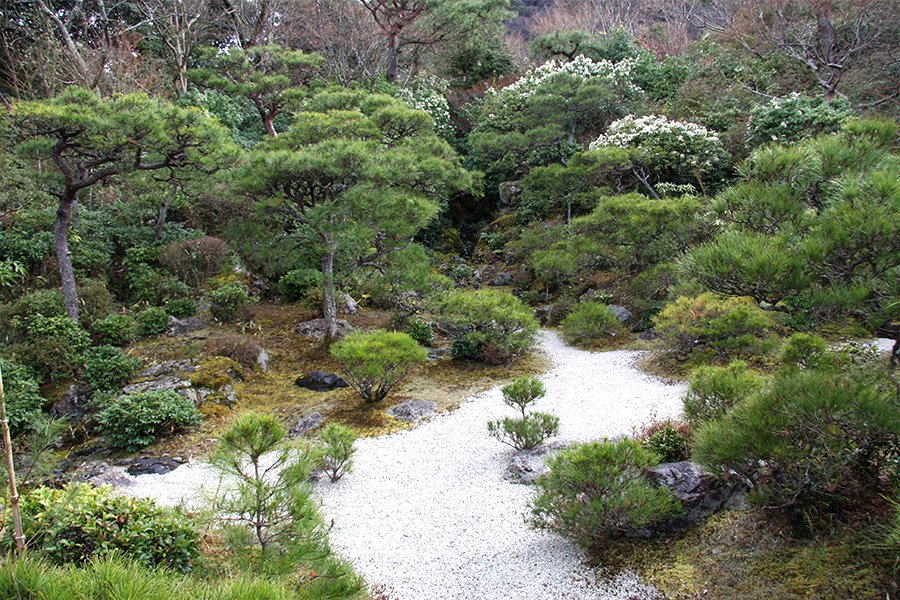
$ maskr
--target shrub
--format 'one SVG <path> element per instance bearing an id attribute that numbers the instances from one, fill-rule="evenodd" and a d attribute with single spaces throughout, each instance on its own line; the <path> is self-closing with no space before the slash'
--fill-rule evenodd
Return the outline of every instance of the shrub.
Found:
<path id="1" fill-rule="evenodd" d="M 224 323 L 230 323 L 236 318 L 240 310 L 249 304 L 251 300 L 249 290 L 246 285 L 240 282 L 234 281 L 223 285 L 210 294 L 210 311 L 215 318 Z"/>
<path id="2" fill-rule="evenodd" d="M 501 392 L 503 396 L 504 403 L 511 407 L 519 410 L 524 417 L 526 408 L 542 397 L 546 396 L 546 388 L 540 380 L 533 377 L 523 376 L 515 379 L 501 388 Z"/>
<path id="3" fill-rule="evenodd" d="M 39 383 L 31 371 L 26 367 L 0 359 L 0 373 L 2 377 L 6 405 L 7 417 L 12 438 L 28 429 L 35 419 L 41 412 L 44 401 L 40 394 Z"/>
<path id="4" fill-rule="evenodd" d="M 585 302 L 575 307 L 573 311 L 562 321 L 561 326 L 563 335 L 567 342 L 578 345 L 594 345 L 603 340 L 624 332 L 624 328 L 614 313 L 604 304 L 596 302 Z"/>
<path id="5" fill-rule="evenodd" d="M 801 139 L 839 130 L 842 124 L 850 119 L 855 114 L 848 99 L 837 97 L 827 101 L 824 96 L 810 97 L 796 92 L 784 98 L 772 98 L 768 103 L 758 105 L 751 111 L 748 127 L 749 143 L 755 146 L 775 141 L 784 144 L 797 141 Z"/>
<path id="6" fill-rule="evenodd" d="M 170 300 L 187 297 L 190 295 L 191 288 L 174 276 L 155 269 L 144 263 L 128 265 L 127 279 L 129 286 L 131 301 L 135 303 L 143 302 L 153 306 L 159 306 Z"/>
<path id="7" fill-rule="evenodd" d="M 370 402 L 379 402 L 407 375 L 412 366 L 427 359 L 427 352 L 413 339 L 408 334 L 379 330 L 366 333 L 354 333 L 331 346 L 331 353 L 342 365 L 341 372 L 347 382 L 361 397 Z"/>
<path id="8" fill-rule="evenodd" d="M 475 291 L 458 292 L 445 299 L 442 304 L 442 313 L 456 332 L 454 346 L 454 356 L 461 358 L 473 357 L 491 364 L 500 364 L 515 358 L 532 347 L 538 326 L 530 309 L 510 293 L 489 289 L 483 289 Z"/>
<path id="9" fill-rule="evenodd" d="M 423 346 L 429 347 L 433 345 L 435 338 L 432 323 L 418 319 L 413 319 L 407 327 L 407 334 Z"/>
<path id="10" fill-rule="evenodd" d="M 46 317 L 40 314 L 35 314 L 27 317 L 14 317 L 11 323 L 14 329 L 24 332 L 28 341 L 15 347 L 15 353 L 23 364 L 31 368 L 40 379 L 51 379 L 56 381 L 74 376 L 80 366 L 82 353 L 90 344 L 89 335 L 79 324 L 67 316 L 58 316 Z"/>
<path id="11" fill-rule="evenodd" d="M 231 333 L 226 333 L 212 338 L 206 344 L 206 349 L 210 354 L 226 357 L 231 359 L 248 369 L 252 369 L 257 363 L 262 348 L 251 338 L 242 335 Z"/>
<path id="12" fill-rule="evenodd" d="M 120 307 L 104 283 L 95 279 L 83 279 L 78 284 L 79 316 L 81 324 L 88 329 L 92 328 L 93 323 L 115 313 Z"/>
<path id="13" fill-rule="evenodd" d="M 308 299 L 310 291 L 321 289 L 322 285 L 322 276 L 320 271 L 313 269 L 295 269 L 285 274 L 278 282 L 278 291 L 282 299 L 292 302 L 301 301 Z"/>
<path id="14" fill-rule="evenodd" d="M 716 358 L 720 359 L 735 353 L 754 353 L 763 350 L 762 338 L 775 327 L 775 322 L 748 298 L 723 298 L 711 293 L 705 293 L 695 297 L 682 297 L 667 305 L 654 320 L 662 341 L 675 353 L 685 357 L 699 350 L 707 350 Z"/>
<path id="15" fill-rule="evenodd" d="M 179 241 L 171 243 L 159 248 L 159 260 L 183 282 L 195 288 L 199 287 L 208 279 L 218 274 L 225 258 L 227 250 L 224 241 L 220 238 L 209 236 L 204 236 L 198 238 Z"/>
<path id="16" fill-rule="evenodd" d="M 689 424 L 668 419 L 664 421 L 654 421 L 642 428 L 639 439 L 644 448 L 658 455 L 663 463 L 667 463 L 688 460 L 690 456 L 690 444 L 692 437 L 692 432 Z"/>
<path id="17" fill-rule="evenodd" d="M 163 307 L 167 314 L 176 318 L 185 318 L 194 316 L 196 314 L 197 308 L 194 302 L 188 298 L 172 299 L 165 303 Z"/>
<path id="18" fill-rule="evenodd" d="M 151 307 L 142 311 L 136 315 L 135 319 L 138 324 L 141 335 L 149 336 L 161 334 L 168 330 L 169 326 L 169 317 L 164 309 L 159 307 Z"/>
<path id="19" fill-rule="evenodd" d="M 750 371 L 745 361 L 734 361 L 725 367 L 707 366 L 699 367 L 691 373 L 688 391 L 683 399 L 684 407 L 684 414 L 688 421 L 695 424 L 707 420 L 721 418 L 733 406 L 749 397 L 762 386 L 763 380 Z"/>
<path id="20" fill-rule="evenodd" d="M 680 503 L 668 489 L 654 486 L 645 479 L 642 471 L 659 463 L 659 457 L 643 448 L 637 441 L 623 438 L 618 440 L 579 444 L 566 448 L 548 460 L 550 472 L 536 481 L 538 495 L 532 500 L 530 524 L 534 527 L 554 531 L 572 539 L 586 548 L 594 546 L 609 538 L 618 537 L 653 523 L 674 517 L 680 510 Z"/>
<path id="21" fill-rule="evenodd" d="M 535 449 L 542 444 L 549 438 L 557 434 L 559 430 L 559 418 L 550 414 L 539 412 L 533 412 L 520 417 L 489 421 L 487 425 L 489 434 L 496 439 L 518 451 Z"/>
<path id="22" fill-rule="evenodd" d="M 92 328 L 94 332 L 100 337 L 100 342 L 104 344 L 109 344 L 117 346 L 122 346 L 126 345 L 137 337 L 139 325 L 137 321 L 133 316 L 124 314 L 118 314 L 109 316 L 93 323 Z"/>
<path id="23" fill-rule="evenodd" d="M 104 345 L 90 348 L 84 352 L 83 358 L 84 366 L 82 373 L 83 378 L 89 383 L 94 390 L 101 391 L 114 391 L 119 389 L 128 382 L 141 366 L 141 360 L 125 355 L 120 348 L 110 345 Z"/>
<path id="24" fill-rule="evenodd" d="M 779 351 L 779 360 L 784 366 L 803 367 L 815 367 L 821 365 L 826 356 L 827 345 L 824 339 L 819 336 L 801 333 L 795 333 L 786 340 Z"/>
<path id="25" fill-rule="evenodd" d="M 549 307 L 547 315 L 547 326 L 554 327 L 560 325 L 566 318 L 576 307 L 576 302 L 571 298 L 567 296 L 563 296 Z"/>
<path id="26" fill-rule="evenodd" d="M 881 475 L 893 466 L 892 458 L 900 448 L 900 415 L 896 409 L 896 387 L 879 385 L 863 372 L 800 370 L 789 368 L 778 372 L 770 385 L 735 406 L 722 419 L 705 422 L 695 433 L 694 456 L 706 465 L 734 470 L 755 483 L 758 501 L 764 505 L 781 509 L 802 529 L 806 529 L 818 514 L 834 510 L 846 503 L 859 502 L 876 489 Z"/>
<path id="27" fill-rule="evenodd" d="M 332 423 L 323 428 L 319 435 L 321 441 L 326 444 L 322 451 L 322 459 L 321 466 L 332 482 L 338 481 L 344 473 L 349 472 L 352 462 L 352 456 L 356 450 L 354 446 L 356 436 L 351 428 L 341 425 Z"/>
<path id="28" fill-rule="evenodd" d="M 184 517 L 172 510 L 156 506 L 152 500 L 135 498 L 113 494 L 109 486 L 95 488 L 87 483 L 69 485 L 66 489 L 37 488 L 22 498 L 21 509 L 24 533 L 29 544 L 55 563 L 80 565 L 95 557 L 107 557 L 116 552 L 148 566 L 164 566 L 183 572 L 190 570 L 199 553 L 199 536 Z M 11 523 L 7 523 L 6 534 L 1 540 L 8 551 L 14 548 Z"/>
<path id="29" fill-rule="evenodd" d="M 186 426 L 197 426 L 200 420 L 197 410 L 193 402 L 176 392 L 168 390 L 158 390 L 122 395 L 116 398 L 99 414 L 98 419 L 103 436 L 110 445 L 131 452 L 150 445 L 165 433 L 169 433 Z"/>

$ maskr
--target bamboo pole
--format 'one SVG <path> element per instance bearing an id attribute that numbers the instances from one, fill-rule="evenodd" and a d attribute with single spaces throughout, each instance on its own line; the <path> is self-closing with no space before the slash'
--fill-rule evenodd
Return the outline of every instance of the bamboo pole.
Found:
<path id="1" fill-rule="evenodd" d="M 0 369 L 0 425 L 2 425 L 4 442 L 6 453 L 7 465 L 9 473 L 10 488 L 11 492 L 10 501 L 13 516 L 14 528 L 14 537 L 18 553 L 20 556 L 24 554 L 25 548 L 24 537 L 19 506 L 19 498 L 16 486 L 15 473 L 11 440 L 5 402 L 2 374 L 2 369 Z"/>

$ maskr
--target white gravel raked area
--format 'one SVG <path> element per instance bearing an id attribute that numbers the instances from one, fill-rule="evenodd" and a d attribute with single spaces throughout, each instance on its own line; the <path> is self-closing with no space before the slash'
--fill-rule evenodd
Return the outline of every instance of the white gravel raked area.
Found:
<path id="1" fill-rule="evenodd" d="M 487 434 L 487 421 L 517 413 L 503 403 L 499 386 L 464 402 L 458 410 L 438 415 L 406 432 L 358 440 L 352 472 L 336 483 L 325 481 L 317 485 L 323 497 L 325 514 L 335 522 L 330 538 L 336 551 L 352 562 L 370 585 L 383 585 L 392 600 L 558 600 L 645 599 L 655 594 L 627 572 L 610 581 L 598 581 L 578 547 L 556 535 L 530 529 L 524 522 L 533 488 L 502 479 L 513 450 Z M 560 441 L 586 441 L 629 434 L 651 419 L 679 415 L 683 386 L 666 384 L 637 370 L 631 365 L 643 353 L 630 351 L 591 353 L 566 346 L 554 332 L 541 332 L 540 347 L 553 365 L 541 378 L 548 392 L 532 408 L 560 417 Z M 192 499 L 200 486 L 216 484 L 208 467 L 185 465 L 165 475 L 140 475 L 126 493 L 153 497 L 165 505 Z"/>

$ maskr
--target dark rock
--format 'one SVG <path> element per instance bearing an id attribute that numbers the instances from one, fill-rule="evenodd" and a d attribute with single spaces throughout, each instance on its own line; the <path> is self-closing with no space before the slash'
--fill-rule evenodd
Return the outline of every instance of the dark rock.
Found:
<path id="1" fill-rule="evenodd" d="M 325 324 L 324 319 L 320 318 L 302 322 L 295 326 L 295 330 L 298 334 L 309 337 L 320 339 L 324 338 Z M 343 337 L 353 331 L 353 327 L 346 320 L 340 319 L 336 319 L 337 335 L 338 338 Z"/>
<path id="2" fill-rule="evenodd" d="M 123 460 L 116 463 L 116 466 L 123 466 L 128 474 L 134 476 L 149 474 L 164 474 L 170 472 L 185 462 L 181 458 L 161 457 L 157 458 L 151 457 L 142 457 L 140 458 Z"/>
<path id="3" fill-rule="evenodd" d="M 545 462 L 553 452 L 565 447 L 563 442 L 552 442 L 531 450 L 522 450 L 513 456 L 503 478 L 513 483 L 528 484 L 533 484 L 536 479 L 550 471 Z"/>
<path id="4" fill-rule="evenodd" d="M 89 385 L 85 383 L 79 383 L 68 387 L 62 398 L 53 405 L 50 410 L 50 415 L 55 418 L 66 417 L 72 422 L 79 420 L 84 414 L 87 406 L 91 399 L 91 390 Z"/>
<path id="5" fill-rule="evenodd" d="M 207 324 L 205 320 L 199 317 L 189 317 L 181 319 L 170 316 L 169 324 L 169 328 L 166 333 L 169 336 L 178 336 L 207 328 Z"/>
<path id="6" fill-rule="evenodd" d="M 621 306 L 615 305 L 609 305 L 608 308 L 616 317 L 620 322 L 624 323 L 632 319 L 633 315 L 627 308 Z"/>
<path id="7" fill-rule="evenodd" d="M 134 481 L 121 467 L 111 466 L 105 462 L 99 462 L 95 463 L 86 463 L 77 469 L 71 478 L 71 482 L 84 482 L 88 483 L 94 487 L 99 487 L 103 485 L 108 485 L 115 489 L 121 489 L 133 485 Z"/>
<path id="8" fill-rule="evenodd" d="M 349 386 L 344 380 L 337 375 L 322 371 L 314 371 L 300 377 L 295 381 L 295 385 L 318 392 L 325 392 L 340 388 L 345 388 Z"/>
<path id="9" fill-rule="evenodd" d="M 697 463 L 683 461 L 663 464 L 649 469 L 647 475 L 652 482 L 669 489 L 682 501 L 684 512 L 678 519 L 651 527 L 660 530 L 681 528 L 695 522 L 723 509 L 736 494 L 749 490 L 747 483 L 735 475 L 717 476 L 705 470 Z"/>
<path id="10" fill-rule="evenodd" d="M 437 403 L 420 399 L 409 399 L 397 405 L 395 405 L 387 409 L 386 413 L 400 420 L 411 422 L 424 418 L 433 414 L 437 407 Z"/>
<path id="11" fill-rule="evenodd" d="M 298 437 L 310 430 L 317 428 L 323 423 L 324 419 L 320 412 L 314 412 L 301 418 L 289 431 L 289 437 L 293 438 Z"/>
<path id="12" fill-rule="evenodd" d="M 658 333 L 653 329 L 648 329 L 648 330 L 641 332 L 638 337 L 640 340 L 647 341 L 652 341 L 658 339 L 659 337 Z"/>
<path id="13" fill-rule="evenodd" d="M 494 286 L 509 286 L 513 284 L 514 280 L 513 275 L 507 272 L 498 272 L 491 280 L 487 285 Z"/>
<path id="14" fill-rule="evenodd" d="M 541 326 L 546 326 L 549 321 L 551 310 L 551 305 L 545 305 L 534 309 L 534 314 Z"/>
<path id="15" fill-rule="evenodd" d="M 493 272 L 493 267 L 490 265 L 484 265 L 477 268 L 473 273 L 473 278 L 474 282 L 480 284 L 485 282 L 492 278 Z"/>

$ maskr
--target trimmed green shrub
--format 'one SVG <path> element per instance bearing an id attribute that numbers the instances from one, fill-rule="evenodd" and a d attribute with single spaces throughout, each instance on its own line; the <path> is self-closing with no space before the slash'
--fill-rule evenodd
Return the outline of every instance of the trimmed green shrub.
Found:
<path id="1" fill-rule="evenodd" d="M 803 531 L 813 524 L 816 516 L 862 500 L 876 491 L 883 475 L 894 468 L 894 458 L 900 449 L 900 414 L 896 407 L 896 388 L 874 382 L 868 374 L 851 370 L 801 370 L 790 368 L 778 372 L 770 385 L 735 406 L 721 419 L 706 422 L 696 431 L 693 451 L 697 460 L 711 467 L 734 470 L 755 483 L 756 500 L 766 506 L 781 509 Z"/>
<path id="2" fill-rule="evenodd" d="M 45 399 L 40 394 L 39 383 L 29 368 L 5 360 L 0 357 L 0 372 L 2 372 L 3 384 L 6 405 L 7 417 L 12 437 L 15 437 L 29 428 L 41 411 Z"/>
<path id="3" fill-rule="evenodd" d="M 504 403 L 511 407 L 519 410 L 524 417 L 526 408 L 532 404 L 538 399 L 543 398 L 546 394 L 546 388 L 540 380 L 534 377 L 524 376 L 515 379 L 501 388 Z"/>
<path id="4" fill-rule="evenodd" d="M 435 338 L 432 323 L 418 319 L 413 319 L 407 327 L 407 334 L 423 346 L 429 347 L 433 345 Z"/>
<path id="5" fill-rule="evenodd" d="M 617 440 L 579 444 L 564 449 L 547 461 L 551 471 L 536 481 L 538 494 L 531 502 L 530 526 L 560 533 L 587 548 L 593 547 L 606 539 L 623 536 L 627 533 L 676 516 L 680 511 L 680 502 L 667 488 L 655 487 L 644 478 L 644 470 L 659 463 L 659 456 L 643 448 L 636 440 L 622 438 Z"/>
<path id="6" fill-rule="evenodd" d="M 654 319 L 661 339 L 670 350 L 683 357 L 705 350 L 718 360 L 734 354 L 756 354 L 764 350 L 763 339 L 777 324 L 748 298 L 723 298 L 712 293 L 705 293 L 695 297 L 682 297 L 667 305 Z"/>
<path id="7" fill-rule="evenodd" d="M 562 321 L 561 326 L 564 338 L 568 343 L 585 346 L 592 346 L 626 331 L 616 316 L 606 305 L 598 302 L 585 302 L 575 307 L 569 315 Z"/>
<path id="8" fill-rule="evenodd" d="M 196 304 L 189 298 L 172 299 L 165 303 L 163 307 L 167 314 L 176 318 L 185 318 L 194 316 L 196 314 L 197 310 Z"/>
<path id="9" fill-rule="evenodd" d="M 559 418 L 550 414 L 539 412 L 533 412 L 520 417 L 489 421 L 487 425 L 489 434 L 501 442 L 510 446 L 518 451 L 535 449 L 542 444 L 549 438 L 557 434 L 559 430 Z"/>
<path id="10" fill-rule="evenodd" d="M 83 483 L 70 485 L 64 489 L 37 488 L 22 498 L 21 509 L 24 533 L 29 546 L 39 550 L 42 555 L 57 564 L 83 564 L 92 558 L 109 556 L 115 552 L 148 566 L 164 566 L 183 572 L 190 571 L 199 553 L 199 536 L 183 516 L 170 509 L 156 506 L 150 499 L 128 497 L 114 494 L 109 486 L 97 488 Z M 11 523 L 7 522 L 2 543 L 9 552 L 14 548 Z"/>
<path id="11" fill-rule="evenodd" d="M 99 413 L 98 419 L 103 436 L 110 445 L 129 451 L 135 451 L 151 444 L 164 434 L 189 426 L 197 426 L 201 421 L 194 403 L 176 392 L 167 390 L 158 390 L 122 395 L 112 400 L 108 406 Z"/>
<path id="12" fill-rule="evenodd" d="M 40 313 L 25 317 L 14 317 L 11 322 L 14 329 L 24 333 L 27 341 L 14 347 L 13 351 L 20 362 L 31 368 L 41 380 L 50 379 L 56 381 L 74 376 L 81 364 L 81 354 L 90 344 L 90 338 L 87 332 L 76 322 L 67 316 L 56 316 L 46 317 Z"/>
<path id="13" fill-rule="evenodd" d="M 142 365 L 139 359 L 125 355 L 120 348 L 110 345 L 104 345 L 87 349 L 83 355 L 84 367 L 82 373 L 84 380 L 88 382 L 95 391 L 116 391 L 126 384 Z"/>
<path id="14" fill-rule="evenodd" d="M 335 423 L 331 423 L 322 429 L 319 435 L 320 439 L 325 445 L 322 451 L 322 458 L 321 467 L 329 477 L 332 482 L 338 481 L 345 473 L 349 472 L 352 464 L 352 457 L 356 450 L 354 446 L 356 435 L 353 430 L 348 427 Z"/>
<path id="15" fill-rule="evenodd" d="M 427 359 L 427 353 L 415 340 L 405 333 L 375 330 L 367 333 L 361 332 L 355 333 L 332 345 L 330 352 L 341 364 L 341 373 L 348 383 L 361 397 L 370 402 L 379 402 L 405 377 L 414 365 Z"/>
<path id="16" fill-rule="evenodd" d="M 763 385 L 763 379 L 751 372 L 745 361 L 733 361 L 726 367 L 703 366 L 696 369 L 691 373 L 688 391 L 683 399 L 684 414 L 688 421 L 695 424 L 705 420 L 721 418 L 733 406 L 749 397 Z"/>
<path id="17" fill-rule="evenodd" d="M 140 333 L 145 336 L 149 336 L 161 334 L 168 330 L 169 326 L 169 317 L 164 309 L 160 307 L 151 307 L 142 311 L 134 317 L 139 326 Z"/>
<path id="18" fill-rule="evenodd" d="M 139 324 L 133 315 L 121 314 L 109 316 L 93 323 L 92 328 L 95 333 L 99 335 L 101 343 L 119 346 L 124 346 L 136 338 L 138 334 Z"/>
<path id="19" fill-rule="evenodd" d="M 456 292 L 442 302 L 441 313 L 456 332 L 453 347 L 456 358 L 474 358 L 490 364 L 500 364 L 512 360 L 532 347 L 538 326 L 531 310 L 512 294 L 491 289 L 483 289 L 474 291 Z"/>
<path id="20" fill-rule="evenodd" d="M 210 312 L 216 319 L 224 323 L 229 323 L 235 320 L 240 310 L 249 304 L 251 301 L 249 290 L 246 285 L 240 282 L 234 281 L 223 285 L 210 294 Z"/>
<path id="21" fill-rule="evenodd" d="M 826 356 L 827 346 L 826 341 L 819 336 L 802 333 L 795 333 L 786 340 L 779 351 L 779 360 L 784 366 L 803 367 L 816 367 L 821 365 Z"/>
<path id="22" fill-rule="evenodd" d="M 658 455 L 663 463 L 684 461 L 690 459 L 690 444 L 692 437 L 691 425 L 668 419 L 664 421 L 654 421 L 642 428 L 639 439 L 644 448 Z"/>
<path id="23" fill-rule="evenodd" d="M 322 276 L 320 271 L 313 269 L 295 269 L 287 273 L 278 280 L 278 288 L 279 294 L 282 299 L 290 302 L 294 302 L 306 300 L 309 296 L 311 290 L 319 290 L 322 286 Z"/>

